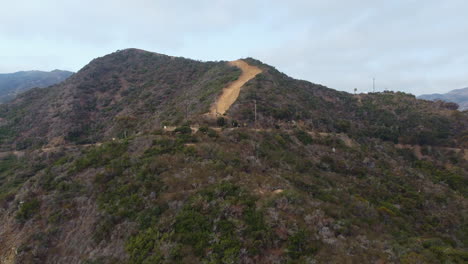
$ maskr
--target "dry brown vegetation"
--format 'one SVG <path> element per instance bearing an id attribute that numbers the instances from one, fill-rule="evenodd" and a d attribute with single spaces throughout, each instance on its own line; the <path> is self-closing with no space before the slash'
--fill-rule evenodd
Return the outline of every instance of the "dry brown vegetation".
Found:
<path id="1" fill-rule="evenodd" d="M 450 263 L 467 263 L 468 163 L 466 159 L 468 113 L 447 108 L 443 105 L 419 100 L 408 94 L 386 92 L 355 96 L 303 81 L 295 80 L 251 58 L 242 61 L 263 71 L 244 83 L 238 97 L 224 115 L 215 120 L 205 115 L 226 86 L 243 76 L 240 70 L 223 62 L 204 63 L 136 50 L 125 50 L 95 60 L 63 85 L 25 93 L 14 102 L 0 107 L 2 151 L 0 162 L 0 260 L 16 263 Z M 254 124 L 253 99 L 257 101 L 257 125 Z"/>

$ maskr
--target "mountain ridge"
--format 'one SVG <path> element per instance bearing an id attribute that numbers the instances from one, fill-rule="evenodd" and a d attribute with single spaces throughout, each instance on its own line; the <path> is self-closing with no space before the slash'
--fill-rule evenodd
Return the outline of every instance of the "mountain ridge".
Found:
<path id="1" fill-rule="evenodd" d="M 188 118 L 200 119 L 200 114 L 209 112 L 209 106 L 228 83 L 237 79 L 240 73 L 239 69 L 225 64 L 227 62 L 201 62 L 168 56 L 135 49 L 126 49 L 94 60 L 64 83 L 47 90 L 43 101 L 66 100 L 65 104 L 57 105 L 53 110 L 43 102 L 36 106 L 36 110 L 49 113 L 47 119 L 39 123 L 36 131 L 30 136 L 44 138 L 44 132 L 48 142 L 52 141 L 61 142 L 65 140 L 87 143 L 101 139 L 88 136 L 91 134 L 106 138 L 115 137 L 116 124 L 127 126 L 129 122 L 137 123 L 135 128 L 141 129 L 179 123 Z M 399 107 L 397 100 L 416 103 L 434 119 L 446 118 L 441 110 L 449 106 L 425 103 L 402 93 L 384 93 L 386 100 L 395 100 L 396 106 L 385 105 L 388 109 L 369 111 L 374 108 L 382 108 L 372 102 L 376 99 L 381 100 L 380 96 L 362 94 L 358 97 L 309 82 L 296 80 L 281 73 L 272 67 L 252 59 L 245 59 L 248 63 L 261 68 L 263 72 L 244 85 L 243 91 L 230 108 L 227 114 L 233 119 L 246 124 L 252 123 L 253 100 L 257 100 L 260 125 L 273 126 L 277 123 L 287 123 L 296 118 L 309 119 L 308 126 L 326 132 L 341 131 L 344 125 L 350 131 L 362 131 L 400 143 L 422 143 L 427 139 L 423 139 L 418 135 L 423 133 L 425 137 L 443 139 L 451 130 L 460 132 L 460 128 L 437 126 L 437 131 L 427 124 L 421 124 L 423 131 L 416 130 L 410 122 L 402 122 L 398 127 L 391 127 L 390 122 L 398 120 L 393 108 Z M 10 106 L 23 104 L 27 108 L 34 107 L 26 105 L 31 97 L 26 94 L 5 108 L 3 117 Z M 371 119 L 382 117 L 368 115 L 383 115 L 390 119 L 374 128 Z M 180 77 L 174 72 L 176 68 L 185 74 Z M 28 123 L 20 122 L 14 126 L 27 126 Z M 36 117 L 30 116 L 20 120 L 31 120 Z M 365 109 L 361 106 L 364 97 Z M 224 71 L 229 71 L 231 75 L 225 75 Z M 265 89 L 254 89 L 254 85 Z M 441 120 L 433 120 L 437 125 Z M 410 134 L 416 134 L 412 139 Z M 399 109 L 404 112 L 409 110 Z"/>
<path id="2" fill-rule="evenodd" d="M 212 116 L 206 115 L 228 87 L 240 79 L 242 71 L 226 62 L 202 62 L 132 49 L 126 49 L 95 59 L 66 81 L 51 87 L 27 91 L 11 102 L 0 106 L 0 260 L 10 263 L 91 263 L 96 264 L 127 263 L 400 263 L 464 263 L 468 258 L 468 226 L 466 222 L 468 186 L 468 113 L 458 111 L 449 103 L 420 100 L 409 94 L 389 92 L 354 95 L 309 82 L 296 80 L 255 59 L 247 58 L 241 61 L 262 71 L 240 86 L 238 96 L 223 115 Z"/>
<path id="3" fill-rule="evenodd" d="M 0 102 L 6 102 L 12 100 L 17 94 L 25 91 L 32 88 L 42 88 L 59 83 L 71 76 L 73 72 L 58 70 L 57 69 L 49 72 L 36 70 L 30 71 L 21 71 L 13 73 L 0 73 Z"/>
<path id="4" fill-rule="evenodd" d="M 468 110 L 468 86 L 467 88 L 455 89 L 443 94 L 436 93 L 434 94 L 425 94 L 418 96 L 418 98 L 428 100 L 441 100 L 449 102 L 457 103 L 462 111 L 464 110 Z"/>

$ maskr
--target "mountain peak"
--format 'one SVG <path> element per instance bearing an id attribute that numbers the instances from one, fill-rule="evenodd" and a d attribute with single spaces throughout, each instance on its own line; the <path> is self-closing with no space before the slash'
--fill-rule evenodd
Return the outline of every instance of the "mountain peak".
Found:
<path id="1" fill-rule="evenodd" d="M 114 52 L 107 55 L 105 56 L 120 55 L 124 54 L 127 55 L 154 55 L 168 57 L 173 57 L 171 56 L 160 53 L 154 52 L 136 48 L 125 48 L 127 49 L 118 50 Z"/>
<path id="2" fill-rule="evenodd" d="M 466 88 L 456 89 L 448 92 L 444 94 L 425 94 L 418 96 L 419 99 L 432 100 L 441 100 L 443 101 L 455 103 L 459 105 L 459 109 L 462 110 L 468 110 L 468 87 Z"/>
<path id="3" fill-rule="evenodd" d="M 7 74 L 0 74 L 0 103 L 4 103 L 13 99 L 20 93 L 24 92 L 32 88 L 42 88 L 62 82 L 73 74 L 73 72 L 58 70 L 54 70 L 49 72 L 45 71 L 32 70 L 30 71 L 23 71 Z"/>
<path id="4" fill-rule="evenodd" d="M 132 49 L 126 49 L 95 59 L 71 78 L 51 87 L 27 91 L 12 102 L 0 107 L 0 258 L 17 263 L 257 263 L 381 263 L 463 263 L 466 258 L 466 217 L 468 161 L 468 112 L 460 112 L 398 91 L 355 95 L 289 77 L 269 66 L 250 58 L 234 62 L 203 62 Z"/>

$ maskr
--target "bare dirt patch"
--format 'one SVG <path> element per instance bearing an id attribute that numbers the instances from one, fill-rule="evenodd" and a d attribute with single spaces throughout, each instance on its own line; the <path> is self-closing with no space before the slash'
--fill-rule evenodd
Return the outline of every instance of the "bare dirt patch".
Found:
<path id="1" fill-rule="evenodd" d="M 263 71 L 256 66 L 252 66 L 242 60 L 237 60 L 235 61 L 229 62 L 230 65 L 235 66 L 241 69 L 242 73 L 238 79 L 227 86 L 223 90 L 221 95 L 211 107 L 209 114 L 210 116 L 215 117 L 220 115 L 224 115 L 230 107 L 237 99 L 240 93 L 241 87 L 246 83 L 252 79 L 257 75 Z"/>

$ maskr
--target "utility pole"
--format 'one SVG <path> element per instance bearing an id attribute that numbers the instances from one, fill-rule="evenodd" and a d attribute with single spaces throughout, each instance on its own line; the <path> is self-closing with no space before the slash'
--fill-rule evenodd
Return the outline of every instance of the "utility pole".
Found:
<path id="1" fill-rule="evenodd" d="M 373 78 L 373 93 L 375 93 L 375 78 Z"/>
<path id="2" fill-rule="evenodd" d="M 254 119 L 255 129 L 257 129 L 257 107 L 256 100 L 254 100 Z"/>
<path id="3" fill-rule="evenodd" d="M 255 135 L 254 150 L 255 160 L 256 162 L 258 158 L 257 151 L 258 134 L 257 127 L 257 104 L 255 99 L 254 101 L 254 125 Z"/>
<path id="4" fill-rule="evenodd" d="M 185 117 L 187 123 L 188 120 L 188 110 L 189 106 L 188 99 L 188 94 L 186 90 L 184 93 L 185 101 L 184 99 L 185 109 Z"/>

